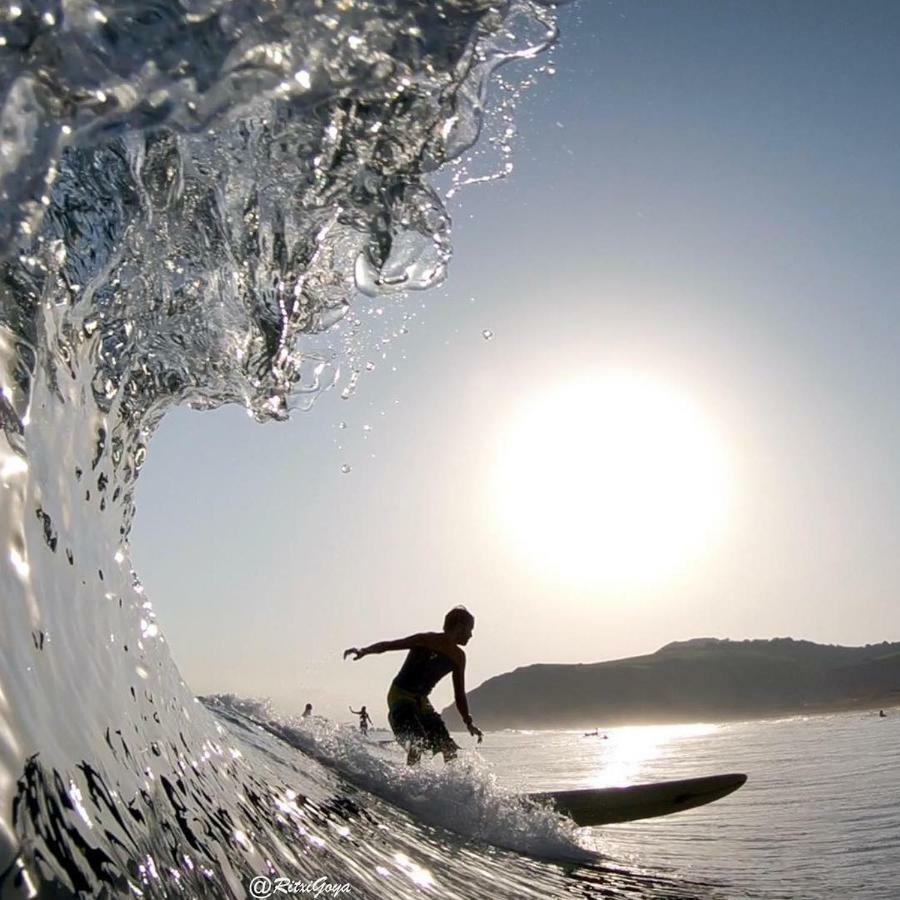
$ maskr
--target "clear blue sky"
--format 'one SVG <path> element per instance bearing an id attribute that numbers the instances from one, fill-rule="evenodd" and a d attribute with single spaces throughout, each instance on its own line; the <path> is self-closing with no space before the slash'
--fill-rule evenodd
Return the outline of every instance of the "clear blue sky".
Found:
<path id="1" fill-rule="evenodd" d="M 739 638 L 787 635 L 848 644 L 900 639 L 900 477 L 900 303 L 900 165 L 900 53 L 900 6 L 891 2 L 582 2 L 561 10 L 562 41 L 553 54 L 556 75 L 544 77 L 519 105 L 515 170 L 506 182 L 464 190 L 454 202 L 456 256 L 445 288 L 382 305 L 390 322 L 417 311 L 408 333 L 377 355 L 350 401 L 333 391 L 287 424 L 257 425 L 237 408 L 204 414 L 179 409 L 164 420 L 140 479 L 132 547 L 135 564 L 185 677 L 196 690 L 270 696 L 286 710 L 312 701 L 322 712 L 340 715 L 348 703 L 366 703 L 383 725 L 383 697 L 400 658 L 388 656 L 342 663 L 343 648 L 438 626 L 444 610 L 462 601 L 478 616 L 469 654 L 469 684 L 531 662 L 587 662 L 651 651 L 670 640 L 705 635 Z M 653 584 L 572 586 L 539 575 L 511 550 L 488 500 L 489 481 L 512 414 L 540 392 L 588 371 L 635 371 L 688 395 L 726 445 L 735 488 L 728 518 L 714 550 Z"/>

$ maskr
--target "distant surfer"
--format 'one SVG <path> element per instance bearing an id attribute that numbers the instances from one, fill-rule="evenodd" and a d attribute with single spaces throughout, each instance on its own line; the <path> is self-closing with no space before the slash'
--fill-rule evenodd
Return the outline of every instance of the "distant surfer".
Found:
<path id="1" fill-rule="evenodd" d="M 354 711 L 352 707 L 348 707 L 351 713 L 359 716 L 359 730 L 365 737 L 368 732 L 368 728 L 370 724 L 374 724 L 368 713 L 365 705 L 363 705 L 359 711 Z"/>
<path id="2" fill-rule="evenodd" d="M 398 640 L 378 642 L 367 647 L 347 649 L 343 655 L 358 660 L 367 655 L 407 649 L 407 657 L 391 685 L 388 695 L 389 722 L 398 742 L 407 748 L 409 765 L 416 765 L 425 749 L 434 754 L 441 753 L 446 761 L 454 759 L 460 749 L 450 736 L 441 717 L 433 708 L 428 697 L 435 686 L 443 677 L 452 672 L 455 704 L 470 734 L 482 741 L 482 732 L 474 725 L 468 709 L 464 679 L 466 657 L 462 647 L 470 641 L 474 627 L 474 617 L 466 608 L 459 606 L 446 613 L 442 632 L 423 632 Z"/>
<path id="3" fill-rule="evenodd" d="M 311 703 L 306 703 L 305 707 L 301 717 L 305 719 L 312 715 L 313 708 Z"/>
<path id="4" fill-rule="evenodd" d="M 886 715 L 883 709 L 879 711 L 879 717 L 882 718 L 886 718 Z"/>

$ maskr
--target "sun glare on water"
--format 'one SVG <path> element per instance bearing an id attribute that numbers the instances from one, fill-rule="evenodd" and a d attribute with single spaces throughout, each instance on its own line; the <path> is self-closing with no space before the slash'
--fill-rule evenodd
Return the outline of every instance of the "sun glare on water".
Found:
<path id="1" fill-rule="evenodd" d="M 587 586 L 647 584 L 672 575 L 708 551 L 722 532 L 728 507 L 729 477 L 726 452 L 713 426 L 690 399 L 662 383 L 634 374 L 609 374 L 587 377 L 562 385 L 532 400 L 503 433 L 497 466 L 492 475 L 492 492 L 504 529 L 523 558 L 557 582 Z"/>

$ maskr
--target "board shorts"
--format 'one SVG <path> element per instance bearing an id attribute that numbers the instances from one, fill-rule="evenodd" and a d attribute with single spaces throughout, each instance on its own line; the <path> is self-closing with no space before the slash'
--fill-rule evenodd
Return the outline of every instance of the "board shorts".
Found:
<path id="1" fill-rule="evenodd" d="M 433 754 L 441 753 L 451 757 L 455 756 L 459 748 L 455 741 L 451 738 L 442 719 L 432 706 L 427 697 L 406 691 L 392 684 L 388 694 L 388 717 L 393 733 L 401 745 L 429 751 Z"/>

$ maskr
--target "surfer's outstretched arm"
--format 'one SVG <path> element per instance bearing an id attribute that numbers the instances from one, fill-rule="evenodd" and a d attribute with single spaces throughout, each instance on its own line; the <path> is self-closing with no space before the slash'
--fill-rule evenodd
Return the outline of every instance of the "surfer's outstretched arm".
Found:
<path id="1" fill-rule="evenodd" d="M 465 688 L 464 672 L 465 668 L 465 657 L 463 656 L 461 662 L 453 669 L 453 677 L 454 697 L 457 708 L 471 736 L 476 736 L 480 744 L 483 739 L 483 734 L 474 724 L 470 712 L 469 712 Z"/>
<path id="2" fill-rule="evenodd" d="M 344 651 L 343 655 L 344 659 L 352 655 L 354 660 L 360 659 L 364 656 L 398 650 L 408 650 L 416 646 L 427 646 L 431 643 L 425 639 L 430 639 L 431 635 L 424 633 L 412 635 L 398 640 L 378 642 L 363 648 L 350 648 Z"/>

